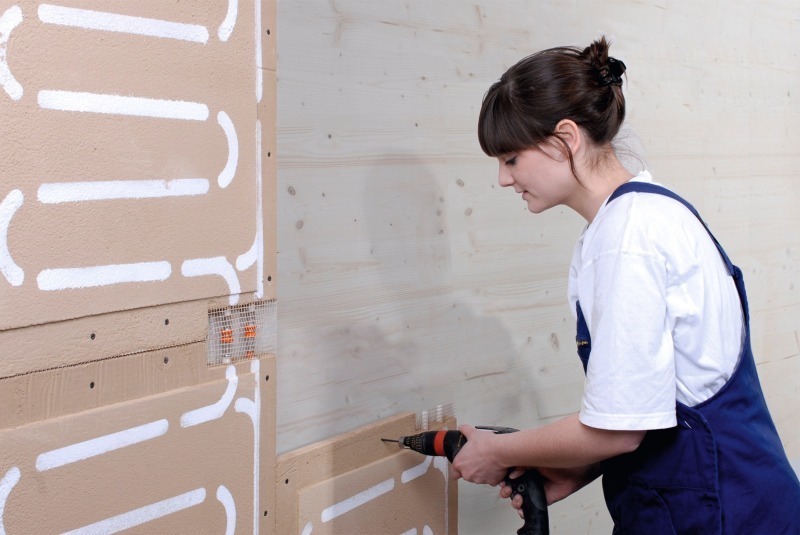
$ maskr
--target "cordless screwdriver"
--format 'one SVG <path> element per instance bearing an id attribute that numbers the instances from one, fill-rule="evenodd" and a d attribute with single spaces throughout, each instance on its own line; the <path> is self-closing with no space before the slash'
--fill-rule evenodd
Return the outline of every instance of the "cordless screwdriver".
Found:
<path id="1" fill-rule="evenodd" d="M 529 469 L 520 477 L 511 479 L 508 474 L 503 481 L 512 488 L 512 496 L 518 494 L 522 496 L 523 502 L 522 509 L 524 521 L 524 525 L 517 531 L 517 535 L 549 535 L 549 522 L 546 497 L 541 474 L 534 469 Z M 458 430 L 439 430 L 422 432 L 414 435 L 403 436 L 396 440 L 381 438 L 385 442 L 396 442 L 401 448 L 409 449 L 428 456 L 444 456 L 452 463 L 457 454 L 467 441 L 466 437 Z M 489 430 L 499 434 L 504 433 L 516 432 L 516 429 L 506 427 L 478 426 L 477 429 Z"/>

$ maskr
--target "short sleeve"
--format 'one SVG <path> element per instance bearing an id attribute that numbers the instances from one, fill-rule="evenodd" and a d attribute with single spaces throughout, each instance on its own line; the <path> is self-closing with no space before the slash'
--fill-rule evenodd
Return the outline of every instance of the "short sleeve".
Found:
<path id="1" fill-rule="evenodd" d="M 656 252 L 630 247 L 623 251 L 604 252 L 584 266 L 582 277 L 587 284 L 586 290 L 591 293 L 591 305 L 587 319 L 591 337 L 591 355 L 588 367 L 580 417 L 581 422 L 591 427 L 615 430 L 645 430 L 671 427 L 675 425 L 675 399 L 676 385 L 674 348 L 667 318 L 665 261 Z"/>

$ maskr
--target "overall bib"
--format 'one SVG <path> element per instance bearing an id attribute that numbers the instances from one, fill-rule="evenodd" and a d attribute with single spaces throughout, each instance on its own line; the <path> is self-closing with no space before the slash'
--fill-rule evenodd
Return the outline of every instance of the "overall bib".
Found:
<path id="1" fill-rule="evenodd" d="M 604 461 L 603 486 L 606 503 L 615 525 L 613 534 L 748 534 L 757 535 L 800 534 L 800 483 L 787 458 L 766 404 L 758 378 L 750 342 L 749 313 L 742 271 L 732 264 L 722 248 L 706 227 L 735 282 L 743 310 L 745 338 L 739 363 L 727 383 L 711 398 L 691 408 L 676 401 L 677 427 L 648 431 L 638 450 Z M 650 183 L 630 182 L 619 187 L 609 198 L 609 203 L 619 196 L 633 191 L 665 195 L 683 204 L 705 225 L 699 215 L 689 203 L 665 188 Z M 589 363 L 591 348 L 590 333 L 578 302 L 577 307 L 577 337 L 578 353 L 585 371 Z"/>

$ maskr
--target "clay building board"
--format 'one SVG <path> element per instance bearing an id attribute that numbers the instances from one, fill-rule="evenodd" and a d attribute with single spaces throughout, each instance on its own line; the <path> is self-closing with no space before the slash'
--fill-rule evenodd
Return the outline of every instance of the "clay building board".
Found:
<path id="1" fill-rule="evenodd" d="M 0 282 L 0 532 L 16 533 L 117 531 L 219 533 L 272 532 L 273 472 L 275 461 L 276 228 L 275 221 L 275 3 L 201 0 L 185 2 L 23 2 L 0 3 Z"/>
<path id="2" fill-rule="evenodd" d="M 53 4 L 25 1 L 0 5 L 4 73 L 0 101 L 3 119 L 0 206 L 0 334 L 3 345 L 12 349 L 0 365 L 1 377 L 205 339 L 207 309 L 275 298 L 274 151 L 275 136 L 274 3 L 197 1 L 180 3 L 148 2 L 105 3 L 96 1 Z M 34 338 L 24 330 L 32 326 L 43 326 Z M 41 339 L 65 340 L 45 348 Z M 35 347 L 36 351 L 22 353 L 14 348 Z"/>
<path id="3" fill-rule="evenodd" d="M 96 399 L 94 407 L 0 431 L 0 533 L 111 533 L 123 530 L 133 533 L 272 533 L 271 521 L 264 514 L 273 502 L 274 444 L 274 356 L 211 369 L 205 374 L 203 383 L 104 405 Z M 163 351 L 155 357 L 163 364 L 169 353 L 174 357 L 159 370 L 153 367 L 146 377 L 123 373 L 123 366 L 141 364 L 146 354 L 110 360 L 101 374 L 98 363 L 32 375 L 32 382 L 68 385 L 54 390 L 52 403 L 63 408 L 80 388 L 89 392 L 89 377 L 96 377 L 95 390 L 102 390 L 103 379 L 114 377 L 135 387 L 134 377 L 156 384 L 169 374 L 165 368 L 186 366 L 189 356 Z M 118 396 L 124 389 L 118 384 L 108 385 L 106 396 Z"/>
<path id="4" fill-rule="evenodd" d="M 414 413 L 405 413 L 374 422 L 366 426 L 282 455 L 278 459 L 276 471 L 276 497 L 278 510 L 277 533 L 322 534 L 369 533 L 400 533 L 410 535 L 457 534 L 457 484 L 449 475 L 449 463 L 446 458 L 426 456 L 407 450 L 399 450 L 397 445 L 381 442 L 381 438 L 397 438 L 421 431 Z M 448 418 L 431 424 L 428 429 L 455 429 L 455 419 Z"/>

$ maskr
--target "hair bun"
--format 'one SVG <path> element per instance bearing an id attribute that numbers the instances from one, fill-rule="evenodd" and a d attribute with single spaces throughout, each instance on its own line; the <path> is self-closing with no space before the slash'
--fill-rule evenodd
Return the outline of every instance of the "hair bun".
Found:
<path id="1" fill-rule="evenodd" d="M 610 57 L 608 59 L 607 67 L 600 71 L 602 79 L 601 84 L 602 86 L 615 85 L 619 86 L 622 85 L 622 75 L 626 72 L 626 67 L 623 61 Z"/>
<path id="2" fill-rule="evenodd" d="M 610 44 L 603 35 L 601 38 L 595 41 L 584 50 L 582 55 L 586 58 L 591 66 L 596 70 L 599 83 L 603 87 L 611 85 L 622 85 L 622 76 L 626 69 L 625 64 L 621 61 L 609 56 Z"/>
<path id="3" fill-rule="evenodd" d="M 609 49 L 610 45 L 604 35 L 599 39 L 594 41 L 584 50 L 582 55 L 587 59 L 591 66 L 598 70 L 602 70 L 606 67 L 609 57 Z"/>

